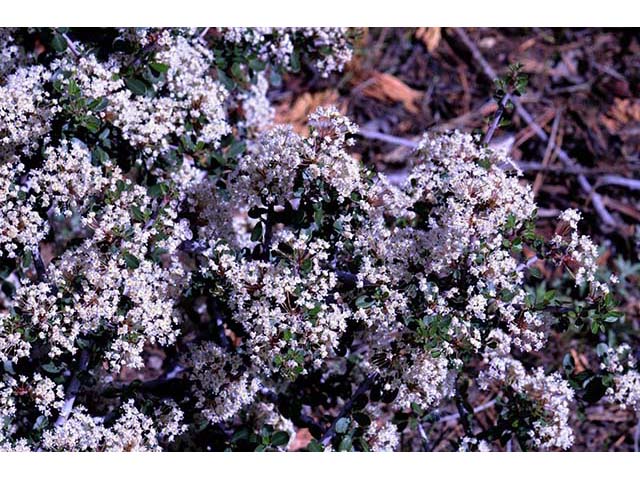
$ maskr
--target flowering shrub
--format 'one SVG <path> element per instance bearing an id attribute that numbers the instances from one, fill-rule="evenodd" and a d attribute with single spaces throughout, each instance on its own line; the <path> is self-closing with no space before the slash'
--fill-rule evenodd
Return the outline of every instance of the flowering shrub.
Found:
<path id="1" fill-rule="evenodd" d="M 161 450 L 283 449 L 292 444 L 297 429 L 310 429 L 309 450 L 392 450 L 400 447 L 400 431 L 421 438 L 423 421 L 445 405 L 456 405 L 464 433 L 458 440 L 460 450 L 491 449 L 515 438 L 523 449 L 566 449 L 572 446 L 571 412 L 578 402 L 607 399 L 640 409 L 640 377 L 628 346 L 598 345 L 602 371 L 574 373 L 570 356 L 561 370 L 549 371 L 535 365 L 534 354 L 545 347 L 553 331 L 574 330 L 595 336 L 619 321 L 607 283 L 598 276 L 596 245 L 578 233 L 579 211 L 564 211 L 551 238 L 542 238 L 533 231 L 536 209 L 529 187 L 507 169 L 510 159 L 468 134 L 425 135 L 414 155 L 412 171 L 400 185 L 366 168 L 349 153 L 358 128 L 334 108 L 320 108 L 310 116 L 306 136 L 285 125 L 275 126 L 267 89 L 285 72 L 311 68 L 324 77 L 341 70 L 350 57 L 352 32 L 341 29 L 194 29 L 0 30 L 0 361 L 0 447 L 5 450 Z M 498 419 L 489 429 L 475 424 L 469 398 L 480 390 L 493 396 Z M 540 270 L 567 271 L 555 290 L 548 290 Z"/>

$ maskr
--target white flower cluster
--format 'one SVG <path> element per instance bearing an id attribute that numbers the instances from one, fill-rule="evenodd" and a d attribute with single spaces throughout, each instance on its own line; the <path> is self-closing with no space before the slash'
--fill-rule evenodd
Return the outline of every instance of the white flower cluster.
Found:
<path id="1" fill-rule="evenodd" d="M 522 311 L 525 297 L 524 276 L 506 241 L 532 217 L 535 208 L 529 189 L 497 166 L 505 161 L 499 154 L 479 146 L 473 137 L 456 132 L 450 135 L 424 138 L 418 150 L 417 164 L 404 183 L 397 187 L 383 180 L 373 189 L 382 199 L 354 240 L 361 262 L 358 277 L 361 285 L 377 285 L 383 298 L 355 313 L 369 327 L 366 343 L 372 346 L 369 361 L 373 369 L 382 375 L 389 390 L 398 390 L 397 402 L 405 407 L 412 403 L 429 408 L 452 395 L 452 379 L 462 362 L 457 356 L 462 348 L 477 353 L 483 349 L 483 333 L 491 325 L 500 325 L 514 347 L 526 351 L 540 349 L 546 336 L 542 319 L 534 312 Z M 425 342 L 432 341 L 438 339 L 426 352 Z M 395 219 L 389 228 L 389 217 Z"/>
<path id="2" fill-rule="evenodd" d="M 616 348 L 608 347 L 602 356 L 601 369 L 613 373 L 622 373 L 630 369 L 634 369 L 636 365 L 636 362 L 632 352 L 632 348 L 627 344 L 621 344 Z"/>
<path id="3" fill-rule="evenodd" d="M 24 49 L 17 44 L 16 43 L 15 35 L 17 30 L 16 28 L 2 28 L 0 31 L 0 78 L 3 78 L 12 71 L 29 63 L 31 59 L 25 55 Z"/>
<path id="4" fill-rule="evenodd" d="M 51 126 L 51 118 L 57 109 L 55 101 L 49 103 L 49 93 L 45 91 L 44 86 L 51 76 L 51 72 L 41 65 L 28 67 L 20 68 L 0 81 L 0 156 L 9 157 L 13 154 L 24 155 L 29 155 L 34 152 L 42 138 L 48 133 Z"/>
<path id="5" fill-rule="evenodd" d="M 191 351 L 188 360 L 192 368 L 190 376 L 197 407 L 204 417 L 212 423 L 218 423 L 233 417 L 240 409 L 251 403 L 260 387 L 258 379 L 252 378 L 240 358 L 227 354 L 213 342 L 208 342 L 194 347 Z"/>
<path id="6" fill-rule="evenodd" d="M 465 436 L 462 439 L 460 444 L 459 451 L 464 452 L 474 451 L 481 452 L 492 452 L 491 445 L 487 441 Z"/>
<path id="7" fill-rule="evenodd" d="M 267 97 L 267 92 L 269 87 L 269 83 L 264 73 L 259 74 L 255 85 L 252 85 L 248 91 L 240 93 L 238 96 L 244 115 L 244 119 L 238 125 L 257 132 L 262 132 L 272 125 L 275 117 L 275 110 Z"/>
<path id="8" fill-rule="evenodd" d="M 16 406 L 18 402 L 30 401 L 42 416 L 49 417 L 62 408 L 64 395 L 64 390 L 61 385 L 57 385 L 50 379 L 38 373 L 34 373 L 30 378 L 24 375 L 20 375 L 16 378 L 10 375 L 6 374 L 0 384 L 2 404 L 1 416 L 7 419 L 14 417 L 16 413 Z"/>
<path id="9" fill-rule="evenodd" d="M 399 390 L 396 402 L 400 408 L 410 408 L 415 404 L 423 409 L 427 409 L 439 404 L 445 399 L 451 397 L 453 393 L 454 372 L 449 367 L 449 360 L 443 357 L 435 359 L 428 353 L 423 353 L 414 358 L 408 359 L 405 366 L 406 370 L 396 381 L 396 385 L 390 384 L 384 386 L 389 390 L 393 385 Z"/>
<path id="10" fill-rule="evenodd" d="M 169 406 L 169 412 L 160 415 L 156 418 L 143 414 L 134 404 L 132 399 L 122 405 L 118 416 L 111 426 L 106 426 L 101 418 L 96 418 L 88 415 L 83 407 L 76 408 L 64 425 L 55 427 L 45 432 L 43 437 L 42 446 L 44 450 L 57 451 L 157 451 L 161 449 L 157 439 L 161 436 L 167 436 L 171 438 L 184 432 L 184 428 L 181 424 L 183 413 L 175 406 Z"/>
<path id="11" fill-rule="evenodd" d="M 570 405 L 574 396 L 574 392 L 566 381 L 556 372 L 546 375 L 541 367 L 528 372 L 520 362 L 512 358 L 495 355 L 489 361 L 486 369 L 481 371 L 479 381 L 481 388 L 486 389 L 496 385 L 508 387 L 515 395 L 522 396 L 526 401 L 531 403 L 531 409 L 538 412 L 540 418 L 534 421 L 529 432 L 530 442 L 535 449 L 547 449 L 556 448 L 567 449 L 572 446 L 574 439 L 573 432 L 569 424 L 570 412 Z"/>
<path id="12" fill-rule="evenodd" d="M 364 436 L 371 450 L 375 452 L 382 451 L 395 451 L 400 443 L 398 428 L 392 422 L 388 421 L 381 424 L 373 423 L 369 426 Z"/>
<path id="13" fill-rule="evenodd" d="M 610 397 L 624 408 L 634 410 L 636 414 L 640 414 L 640 373 L 635 370 L 631 370 L 625 373 L 614 377 L 615 387 L 613 394 Z"/>
<path id="14" fill-rule="evenodd" d="M 417 165 L 402 186 L 394 187 L 382 177 L 372 183 L 346 151 L 355 128 L 334 110 L 320 110 L 310 118 L 310 135 L 304 139 L 286 127 L 279 127 L 258 138 L 255 148 L 242 158 L 230 181 L 230 204 L 243 204 L 247 210 L 260 208 L 267 217 L 294 207 L 293 215 L 311 204 L 317 212 L 326 201 L 339 210 L 333 215 L 339 226 L 327 239 L 316 238 L 317 218 L 313 227 L 296 231 L 283 219 L 274 223 L 270 249 L 256 258 L 264 233 L 245 244 L 241 255 L 223 238 L 216 243 L 211 241 L 204 272 L 217 280 L 219 299 L 231 306 L 233 322 L 239 323 L 246 370 L 266 385 L 279 378 L 306 374 L 309 367 L 322 368 L 324 359 L 334 354 L 351 321 L 362 326 L 365 365 L 379 376 L 384 392 L 396 392 L 395 408 L 433 408 L 454 395 L 454 383 L 463 352 L 483 354 L 487 335 L 500 343 L 503 356 L 489 361 L 482 376 L 485 388 L 492 382 L 524 395 L 541 408 L 542 418 L 531 425 L 530 442 L 537 448 L 568 448 L 574 439 L 568 421 L 573 392 L 557 374 L 547 376 L 539 368 L 530 372 L 509 355 L 512 348 L 526 352 L 542 349 L 549 328 L 540 313 L 526 309 L 525 271 L 511 250 L 511 240 L 533 216 L 536 209 L 529 189 L 497 166 L 508 159 L 478 145 L 473 137 L 458 133 L 435 138 L 425 137 L 418 151 Z M 344 281 L 340 276 L 340 269 L 352 270 L 356 288 L 377 290 L 373 294 L 359 297 L 353 304 L 341 290 Z"/>
<path id="15" fill-rule="evenodd" d="M 31 407 L 45 417 L 59 415 L 69 371 L 91 349 L 91 374 L 115 378 L 125 369 L 139 369 L 145 366 L 145 348 L 151 344 L 166 348 L 177 342 L 184 313 L 178 305 L 189 283 L 192 267 L 180 249 L 196 235 L 214 245 L 224 240 L 232 247 L 251 244 L 246 211 L 253 201 L 236 196 L 231 203 L 201 168 L 209 153 L 223 151 L 223 138 L 235 131 L 251 136 L 269 128 L 275 113 L 267 97 L 269 72 L 265 68 L 296 69 L 301 47 L 307 50 L 303 61 L 312 61 L 323 75 L 340 70 L 352 54 L 345 29 L 272 29 L 254 37 L 225 29 L 208 40 L 195 29 L 121 29 L 103 33 L 114 38 L 111 53 L 67 36 L 65 53 L 55 54 L 60 46 L 44 45 L 48 55 L 38 65 L 23 44 L 37 30 L 0 29 L 0 259 L 16 271 L 5 279 L 13 290 L 0 296 L 0 357 L 7 373 L 2 384 L 2 449 L 27 449 L 30 443 L 20 436 Z M 318 348 L 311 358 L 318 361 L 332 351 L 345 327 L 345 314 L 338 305 L 324 305 L 337 280 L 323 268 L 329 254 L 323 241 L 281 233 L 277 238 L 298 252 L 289 266 L 219 255 L 228 270 L 219 272 L 236 290 L 233 300 L 238 322 L 254 333 L 254 369 L 246 369 L 244 357 L 235 357 L 207 342 L 192 347 L 186 362 L 194 365 L 191 372 L 196 400 L 212 423 L 228 419 L 252 401 L 260 383 L 254 372 L 280 363 L 283 368 L 300 369 L 311 357 L 299 355 L 308 339 Z M 102 450 L 159 449 L 159 442 L 169 443 L 184 432 L 184 415 L 176 405 L 163 404 L 151 419 L 128 403 L 121 404 L 121 415 L 113 424 L 91 414 L 80 404 L 54 428 L 44 431 L 41 449 Z M 230 93 L 215 70 L 226 53 L 217 49 L 245 50 L 246 58 L 266 62 L 248 85 L 240 84 Z M 261 346 L 275 335 L 289 337 L 277 361 Z M 314 328 L 309 321 L 302 330 L 284 328 L 295 316 L 305 316 L 309 310 L 318 322 Z M 24 362 L 31 354 L 50 362 L 43 373 Z M 267 305 L 279 318 L 260 317 Z M 269 293 L 269 282 L 281 283 L 281 291 Z M 231 181 L 236 192 L 243 191 L 240 178 Z M 14 377 L 13 368 L 36 372 Z M 42 259 L 43 241 L 51 251 L 49 257 Z M 311 262 L 309 271 L 300 272 L 300 262 Z M 251 302 L 265 292 L 265 305 Z M 257 317 L 264 321 L 260 328 L 252 328 Z M 280 144 L 276 140 L 270 154 L 276 154 Z M 283 297 L 293 304 L 283 309 Z M 246 276 L 232 274 L 246 268 Z M 313 155 L 311 142 L 304 146 Z M 230 384 L 229 374 L 239 376 Z M 54 42 L 62 35 L 52 32 Z M 245 72 L 254 65 L 239 67 Z"/>
<path id="16" fill-rule="evenodd" d="M 150 160 L 167 151 L 186 133 L 187 122 L 195 127 L 196 133 L 194 141 L 217 145 L 222 137 L 230 132 L 231 128 L 226 119 L 225 101 L 227 96 L 226 89 L 208 74 L 213 58 L 212 53 L 197 41 L 178 36 L 174 38 L 165 31 L 163 35 L 164 41 L 158 41 L 162 48 L 157 54 L 156 61 L 166 70 L 164 78 L 153 85 L 151 92 L 134 95 L 127 85 L 127 80 L 120 77 L 121 64 L 116 58 L 101 63 L 93 55 L 84 56 L 78 60 L 64 58 L 54 64 L 59 73 L 52 78 L 68 88 L 74 82 L 83 94 L 92 101 L 106 100 L 106 107 L 98 113 L 99 118 L 109 122 L 120 130 L 124 139 L 137 149 L 141 149 Z M 170 93 L 162 95 L 164 90 Z"/>
<path id="17" fill-rule="evenodd" d="M 332 244 L 319 238 L 313 238 L 310 232 L 278 228 L 274 233 L 267 250 L 260 259 L 254 256 L 238 257 L 223 235 L 218 241 L 209 240 L 211 248 L 205 253 L 209 261 L 203 271 L 216 279 L 221 301 L 229 305 L 233 313 L 233 320 L 246 334 L 242 339 L 252 374 L 264 381 L 276 375 L 292 378 L 307 372 L 307 365 L 318 369 L 326 358 L 335 353 L 353 311 L 337 290 L 338 275 L 327 268 L 331 262 Z M 254 152 L 240 159 L 237 170 L 231 178 L 229 204 L 244 205 L 245 209 L 262 208 L 274 215 L 292 201 L 301 181 L 304 191 L 313 192 L 316 184 L 327 185 L 337 202 L 344 202 L 354 192 L 366 193 L 360 165 L 343 150 L 351 141 L 346 137 L 355 131 L 354 126 L 332 108 L 317 111 L 310 121 L 312 133 L 308 138 L 302 138 L 288 127 L 276 128 L 261 136 Z M 221 233 L 229 230 L 232 219 L 226 218 L 227 227 L 211 228 L 205 231 Z M 317 201 L 322 202 L 322 191 L 317 191 Z M 349 229 L 349 220 L 345 217 L 344 228 Z M 278 261 L 266 261 L 269 256 L 277 257 Z M 257 244 L 255 240 L 242 245 L 249 246 Z M 214 223 L 219 218 L 208 216 Z"/>
<path id="18" fill-rule="evenodd" d="M 555 236 L 552 240 L 553 244 L 563 249 L 566 253 L 566 258 L 562 258 L 564 263 L 574 277 L 576 285 L 582 286 L 588 284 L 593 292 L 600 294 L 605 294 L 609 292 L 609 287 L 607 283 L 596 280 L 596 273 L 598 269 L 597 261 L 599 257 L 598 248 L 589 237 L 578 233 L 578 223 L 581 219 L 581 213 L 574 209 L 570 209 L 563 212 L 560 216 L 561 223 L 558 228 Z M 610 280 L 613 284 L 617 281 L 615 277 Z"/>
<path id="19" fill-rule="evenodd" d="M 283 28 L 261 27 L 253 27 L 251 28 L 225 28 L 223 34 L 225 39 L 237 45 L 247 44 L 254 50 L 260 60 L 277 64 L 285 68 L 295 68 L 293 57 L 295 53 L 295 43 L 302 42 L 308 45 L 310 53 L 318 52 L 322 54 L 316 59 L 315 66 L 325 77 L 334 72 L 342 71 L 344 65 L 350 61 L 352 52 L 347 36 L 347 28 L 325 28 L 309 27 L 301 28 L 291 27 Z"/>
<path id="20" fill-rule="evenodd" d="M 48 226 L 45 221 L 36 210 L 37 200 L 33 192 L 22 178 L 25 174 L 25 165 L 18 161 L 8 160 L 0 163 L 0 258 L 4 257 L 13 258 L 19 253 L 36 250 L 38 245 L 48 232 Z"/>
<path id="21" fill-rule="evenodd" d="M 636 414 L 640 414 L 640 374 L 636 368 L 638 363 L 634 357 L 632 347 L 627 344 L 621 344 L 616 348 L 608 347 L 601 356 L 601 365 L 602 370 L 611 373 L 613 378 L 613 384 L 607 390 L 607 399 L 611 402 L 619 404 L 622 408 L 633 410 Z"/>
<path id="22" fill-rule="evenodd" d="M 41 168 L 33 172 L 31 180 L 32 188 L 35 194 L 40 194 L 42 207 L 51 207 L 51 213 L 71 217 L 74 211 L 84 211 L 91 199 L 100 194 L 110 181 L 103 176 L 100 168 L 91 163 L 91 154 L 85 145 L 78 141 L 71 144 L 63 139 L 58 147 L 48 146 L 44 153 L 44 160 Z"/>
<path id="23" fill-rule="evenodd" d="M 26 280 L 18 287 L 15 300 L 30 333 L 48 342 L 52 359 L 66 352 L 77 352 L 76 340 L 81 336 L 106 329 L 114 334 L 106 359 L 115 370 L 124 364 L 134 369 L 143 366 L 141 355 L 144 345 L 148 342 L 166 345 L 175 342 L 177 318 L 173 302 L 187 276 L 176 255 L 178 245 L 189 237 L 186 224 L 175 220 L 177 213 L 170 204 L 163 206 L 155 204 L 142 187 L 133 185 L 116 168 L 108 166 L 109 176 L 100 175 L 99 169 L 91 166 L 85 149 L 75 146 L 70 150 L 49 151 L 44 168 L 34 172 L 34 181 L 38 182 L 38 191 L 45 191 L 43 203 L 48 206 L 50 200 L 57 205 L 63 201 L 81 217 L 81 223 L 91 235 L 77 247 L 69 249 L 48 266 L 50 283 L 33 283 Z M 164 239 L 154 242 L 154 248 L 162 249 L 171 259 L 164 266 L 145 258 L 149 253 L 147 245 L 162 233 Z M 111 196 L 112 200 L 99 210 L 84 211 L 90 200 L 103 195 Z M 6 347 L 13 347 L 12 351 L 2 351 L 3 356 L 16 355 L 15 350 L 20 341 L 15 339 Z M 10 328 L 11 318 L 4 317 L 4 330 Z M 19 351 L 24 355 L 28 353 L 24 348 Z M 152 219 L 154 209 L 158 217 Z M 65 302 L 66 297 L 74 301 Z"/>

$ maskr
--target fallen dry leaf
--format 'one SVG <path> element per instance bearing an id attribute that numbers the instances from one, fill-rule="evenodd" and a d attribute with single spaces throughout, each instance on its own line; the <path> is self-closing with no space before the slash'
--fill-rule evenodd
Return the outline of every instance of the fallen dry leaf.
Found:
<path id="1" fill-rule="evenodd" d="M 406 110 L 412 113 L 418 113 L 419 110 L 416 104 L 422 97 L 422 92 L 413 89 L 407 85 L 401 80 L 394 76 L 386 73 L 374 72 L 371 78 L 372 80 L 363 90 L 363 95 L 383 101 L 397 101 L 402 102 Z"/>
<path id="2" fill-rule="evenodd" d="M 611 134 L 618 134 L 627 124 L 635 122 L 640 122 L 640 100 L 634 99 L 629 99 L 615 98 L 613 104 L 609 109 L 606 114 L 600 116 L 600 120 Z"/>
<path id="3" fill-rule="evenodd" d="M 313 438 L 308 428 L 301 428 L 296 431 L 295 437 L 288 449 L 290 451 L 296 451 L 307 447 L 310 442 Z"/>
<path id="4" fill-rule="evenodd" d="M 433 53 L 437 48 L 440 42 L 441 38 L 441 27 L 421 27 L 416 30 L 415 37 L 422 41 L 426 47 L 429 53 Z"/>
<path id="5" fill-rule="evenodd" d="M 575 349 L 571 349 L 570 352 L 574 362 L 575 366 L 575 373 L 578 374 L 585 370 L 588 365 L 588 361 L 583 354 L 578 354 Z"/>
<path id="6" fill-rule="evenodd" d="M 342 114 L 346 113 L 346 106 L 339 103 L 339 93 L 335 90 L 331 89 L 312 93 L 305 93 L 295 98 L 293 102 L 289 104 L 282 104 L 277 106 L 275 119 L 276 123 L 291 124 L 298 133 L 304 133 L 307 128 L 307 121 L 309 114 L 321 106 L 336 105 Z"/>

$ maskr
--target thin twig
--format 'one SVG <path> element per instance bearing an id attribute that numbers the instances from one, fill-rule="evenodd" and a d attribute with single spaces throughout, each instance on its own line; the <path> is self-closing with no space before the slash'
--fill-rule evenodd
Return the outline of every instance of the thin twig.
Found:
<path id="1" fill-rule="evenodd" d="M 89 360 L 89 351 L 85 349 L 81 351 L 80 357 L 77 370 L 73 374 L 66 391 L 65 402 L 55 423 L 56 428 L 64 425 L 70 414 L 73 408 L 80 386 L 79 374 L 83 372 L 87 369 Z"/>
<path id="2" fill-rule="evenodd" d="M 199 35 L 199 39 L 203 41 L 207 34 L 210 29 L 210 27 L 205 27 L 202 32 Z"/>
<path id="3" fill-rule="evenodd" d="M 367 392 L 370 388 L 378 375 L 377 373 L 372 373 L 362 382 L 348 401 L 344 405 L 337 416 L 336 416 L 328 430 L 325 433 L 322 438 L 322 443 L 324 446 L 328 446 L 335 434 L 335 429 L 338 421 L 350 412 L 356 399 L 361 395 Z"/>
<path id="4" fill-rule="evenodd" d="M 37 279 L 38 283 L 42 282 L 47 280 L 48 275 L 47 274 L 46 268 L 43 261 L 38 247 L 32 250 L 32 255 L 36 272 Z"/>
<path id="5" fill-rule="evenodd" d="M 594 176 L 599 176 L 603 174 L 608 174 L 613 171 L 608 168 L 589 168 L 577 166 L 570 167 L 566 167 L 563 165 L 546 165 L 546 166 L 539 162 L 517 162 L 517 166 L 524 172 L 534 171 L 549 172 L 557 174 Z"/>
<path id="6" fill-rule="evenodd" d="M 556 147 L 556 139 L 562 115 L 562 110 L 558 110 L 555 115 L 551 130 L 551 134 L 545 150 L 542 162 L 543 167 L 549 165 L 553 156 L 554 151 Z M 544 181 L 544 176 L 543 172 L 538 172 L 534 181 L 532 189 L 534 195 L 537 195 Z"/>
<path id="7" fill-rule="evenodd" d="M 613 175 L 604 175 L 598 179 L 595 188 L 605 185 L 611 185 L 622 186 L 634 190 L 640 190 L 640 180 L 627 178 L 619 176 Z"/>
<path id="8" fill-rule="evenodd" d="M 264 260 L 268 260 L 269 258 L 272 240 L 274 221 L 274 208 L 272 204 L 267 207 L 267 211 L 264 226 L 264 233 L 262 249 L 262 255 Z"/>
<path id="9" fill-rule="evenodd" d="M 82 56 L 75 44 L 68 35 L 67 33 L 62 33 L 62 35 L 65 40 L 66 41 L 70 51 L 78 58 Z"/>
<path id="10" fill-rule="evenodd" d="M 429 440 L 428 442 L 428 437 L 426 433 L 422 424 L 422 423 L 418 422 L 418 424 L 417 428 L 422 440 L 424 450 L 428 452 Z"/>
<path id="11" fill-rule="evenodd" d="M 178 247 L 179 250 L 189 253 L 201 253 L 207 249 L 207 246 L 201 241 L 184 240 Z"/>
<path id="12" fill-rule="evenodd" d="M 503 96 L 493 117 L 493 120 L 482 141 L 483 145 L 488 145 L 493 137 L 493 136 L 499 125 L 508 103 L 511 99 L 511 95 L 507 92 Z"/>
<path id="13" fill-rule="evenodd" d="M 585 176 L 579 174 L 577 177 L 579 185 L 590 198 L 594 208 L 604 223 L 609 227 L 617 227 L 618 225 L 616 221 L 607 210 L 600 195 L 595 190 Z M 497 77 L 496 74 L 477 47 L 462 28 L 454 28 L 455 32 L 469 50 L 472 56 L 480 65 L 486 76 L 493 82 Z M 539 126 L 517 98 L 512 98 L 512 102 L 516 108 L 516 112 L 543 142 L 549 142 L 549 135 Z M 575 166 L 577 162 L 561 149 L 557 149 L 557 156 L 565 166 L 571 167 Z"/>
<path id="14" fill-rule="evenodd" d="M 419 142 L 409 139 L 402 138 L 395 136 L 370 130 L 362 129 L 357 133 L 361 136 L 368 139 L 384 141 L 384 142 L 401 146 L 407 147 L 413 149 L 417 148 Z"/>
<path id="15" fill-rule="evenodd" d="M 520 264 L 516 267 L 516 271 L 521 271 L 527 269 L 532 265 L 538 261 L 540 259 L 535 255 L 531 257 L 525 262 L 526 263 Z"/>
<path id="16" fill-rule="evenodd" d="M 473 413 L 476 414 L 488 409 L 494 406 L 496 402 L 496 398 L 478 406 L 473 409 Z M 441 423 L 445 423 L 449 422 L 456 421 L 460 418 L 460 412 L 455 413 L 438 418 L 437 421 Z"/>

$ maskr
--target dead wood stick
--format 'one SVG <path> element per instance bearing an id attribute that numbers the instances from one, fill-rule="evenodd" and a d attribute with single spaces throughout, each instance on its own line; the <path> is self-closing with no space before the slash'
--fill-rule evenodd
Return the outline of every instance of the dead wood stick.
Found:
<path id="1" fill-rule="evenodd" d="M 547 144 L 543 158 L 542 165 L 546 167 L 550 162 L 553 155 L 552 155 L 556 147 L 556 139 L 562 113 L 560 109 L 556 114 L 552 126 L 551 133 L 549 141 Z M 535 196 L 538 192 L 544 180 L 544 175 L 543 171 L 539 171 L 536 176 L 532 189 Z"/>

